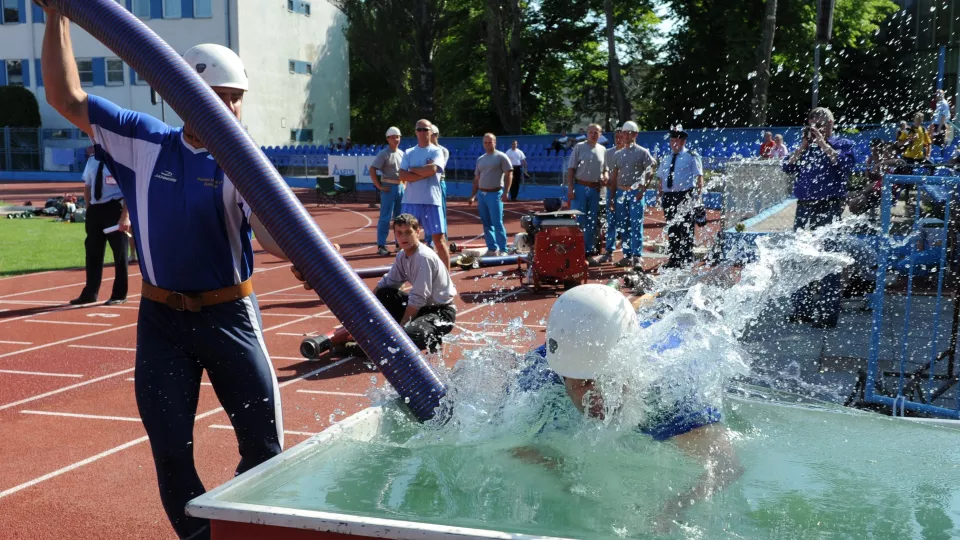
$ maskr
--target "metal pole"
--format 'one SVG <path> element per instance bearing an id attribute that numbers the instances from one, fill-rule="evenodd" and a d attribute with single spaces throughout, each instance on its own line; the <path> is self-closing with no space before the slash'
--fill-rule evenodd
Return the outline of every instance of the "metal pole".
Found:
<path id="1" fill-rule="evenodd" d="M 814 70 L 812 88 L 812 108 L 816 108 L 818 106 L 819 94 L 819 80 L 820 58 L 820 45 L 818 42 L 815 46 L 814 55 Z"/>
<path id="2" fill-rule="evenodd" d="M 938 71 L 936 83 L 936 90 L 943 90 L 944 75 L 945 71 L 946 47 L 945 46 L 939 46 L 938 63 Z"/>

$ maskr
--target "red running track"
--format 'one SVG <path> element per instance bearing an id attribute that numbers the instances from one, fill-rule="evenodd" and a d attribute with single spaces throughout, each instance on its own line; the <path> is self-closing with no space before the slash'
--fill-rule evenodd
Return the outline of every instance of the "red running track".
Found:
<path id="1" fill-rule="evenodd" d="M 0 538 L 33 539 L 175 539 L 160 504 L 149 446 L 137 412 L 132 383 L 136 340 L 136 321 L 141 281 L 138 268 L 131 267 L 129 303 L 119 306 L 69 306 L 68 301 L 79 293 L 84 281 L 83 269 L 48 272 L 0 279 L 0 512 Z M 302 289 L 289 270 L 289 264 L 258 250 L 254 282 L 263 315 L 266 342 L 280 381 L 287 449 L 369 404 L 365 391 L 386 382 L 364 361 L 308 362 L 299 357 L 298 346 L 304 334 L 330 331 L 337 323 L 316 295 Z M 467 350 L 489 341 L 521 352 L 543 341 L 543 321 L 556 294 L 535 295 L 519 287 L 514 266 L 457 272 L 459 322 L 441 358 L 449 367 Z M 383 266 L 392 260 L 375 255 L 376 211 L 363 202 L 316 208 L 308 191 L 300 196 L 326 234 L 341 245 L 342 252 L 355 267 Z M 210 386 L 202 386 L 195 429 L 195 457 L 202 480 L 209 489 L 230 479 L 238 460 L 236 440 Z M 449 212 L 451 240 L 476 243 L 481 232 L 475 208 L 451 201 Z M 519 217 L 540 203 L 507 203 L 507 230 L 512 234 L 519 231 Z M 48 188 L 17 186 L 16 194 L 35 198 L 65 192 L 62 184 Z M 649 214 L 646 234 L 659 236 L 661 216 Z M 506 322 L 519 317 L 525 322 L 523 333 L 507 333 Z M 605 279 L 618 272 L 610 266 L 592 270 L 595 279 Z M 20 202 L 6 186 L 0 186 L 0 199 Z M 106 268 L 102 290 L 108 291 L 114 270 Z"/>

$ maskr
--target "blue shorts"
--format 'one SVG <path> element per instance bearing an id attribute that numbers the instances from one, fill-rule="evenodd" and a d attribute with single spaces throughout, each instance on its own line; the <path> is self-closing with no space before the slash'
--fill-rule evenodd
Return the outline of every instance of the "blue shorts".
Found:
<path id="1" fill-rule="evenodd" d="M 428 240 L 431 236 L 439 234 L 446 234 L 447 230 L 446 223 L 441 206 L 426 204 L 412 204 L 404 203 L 401 207 L 401 212 L 413 215 L 419 222 Z"/>

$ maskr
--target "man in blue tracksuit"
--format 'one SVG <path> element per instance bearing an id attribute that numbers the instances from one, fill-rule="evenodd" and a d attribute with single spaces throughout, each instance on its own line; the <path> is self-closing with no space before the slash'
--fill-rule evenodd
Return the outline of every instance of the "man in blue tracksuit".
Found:
<path id="1" fill-rule="evenodd" d="M 141 304 L 138 317 L 135 386 L 138 408 L 151 444 L 163 507 L 180 539 L 203 539 L 211 536 L 207 521 L 185 516 L 185 504 L 205 491 L 193 462 L 193 432 L 202 376 L 205 371 L 236 432 L 241 459 L 236 472 L 241 473 L 280 453 L 284 444 L 279 386 L 265 345 L 258 305 L 252 291 L 253 255 L 251 244 L 251 210 L 190 127 L 175 129 L 145 114 L 122 109 L 107 100 L 83 92 L 69 35 L 69 22 L 53 8 L 47 8 L 42 63 L 47 102 L 93 139 L 98 154 L 116 178 L 128 206 L 140 256 L 139 263 L 143 279 Z M 218 45 L 198 45 L 183 56 L 239 119 L 248 80 L 240 59 L 233 51 Z"/>
<path id="2" fill-rule="evenodd" d="M 828 109 L 819 107 L 810 111 L 807 125 L 798 149 L 783 162 L 782 169 L 787 173 L 796 175 L 793 193 L 797 200 L 794 229 L 816 229 L 840 220 L 847 201 L 847 183 L 855 165 L 852 141 L 834 135 L 834 114 Z M 803 288 L 792 296 L 793 312 L 791 322 L 811 322 L 813 326 L 823 328 L 836 327 L 839 318 L 842 298 L 842 288 L 840 274 L 833 274 Z M 824 249 L 837 250 L 837 246 L 827 241 Z M 813 298 L 818 289 L 820 294 L 818 301 Z"/>
<path id="3" fill-rule="evenodd" d="M 565 424 L 560 419 L 581 417 L 603 419 L 608 414 L 616 414 L 606 406 L 597 381 L 606 375 L 610 358 L 619 342 L 637 331 L 640 324 L 633 308 L 619 291 L 601 284 L 589 284 L 576 287 L 564 293 L 554 304 L 548 317 L 545 344 L 524 357 L 517 385 L 519 391 L 564 392 L 570 400 L 544 399 L 552 408 L 540 416 L 538 435 L 549 430 L 563 430 Z M 720 424 L 721 412 L 706 402 L 695 387 L 677 394 L 675 381 L 657 381 L 647 388 L 645 401 L 653 407 L 649 419 L 637 430 L 659 441 L 671 441 L 692 458 L 701 462 L 706 470 L 696 485 L 666 503 L 657 520 L 657 528 L 668 529 L 673 521 L 681 519 L 691 501 L 706 499 L 735 481 L 743 471 L 730 443 L 727 430 Z M 523 460 L 551 467 L 555 464 L 532 445 L 515 449 L 513 455 Z M 663 342 L 655 345 L 653 351 L 661 352 L 680 346 L 679 332 L 672 332 Z"/>

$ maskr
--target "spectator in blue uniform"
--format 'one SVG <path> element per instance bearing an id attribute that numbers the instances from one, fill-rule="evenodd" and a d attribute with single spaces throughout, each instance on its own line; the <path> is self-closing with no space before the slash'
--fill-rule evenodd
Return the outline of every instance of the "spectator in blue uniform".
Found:
<path id="1" fill-rule="evenodd" d="M 204 369 L 236 433 L 241 460 L 235 472 L 241 473 L 278 454 L 284 445 L 279 386 L 265 345 L 258 305 L 252 290 L 253 252 L 251 245 L 251 210 L 190 126 L 175 129 L 147 115 L 122 109 L 105 99 L 87 94 L 82 87 L 69 34 L 70 22 L 53 8 L 46 8 L 46 29 L 43 44 L 42 65 L 47 101 L 68 120 L 91 137 L 97 153 L 115 177 L 128 207 L 140 257 L 139 266 L 143 277 L 142 296 L 138 317 L 135 386 L 137 406 L 151 445 L 162 503 L 172 526 L 181 539 L 209 539 L 209 522 L 185 515 L 185 504 L 205 491 L 194 464 L 193 443 L 194 424 Z M 184 58 L 239 120 L 248 80 L 243 65 L 235 52 L 219 45 L 198 45 L 185 53 Z"/>
<path id="2" fill-rule="evenodd" d="M 855 163 L 852 141 L 834 135 L 834 115 L 829 109 L 819 107 L 810 111 L 801 142 L 797 149 L 781 166 L 785 172 L 796 176 L 793 193 L 797 200 L 794 229 L 818 229 L 840 219 L 847 201 L 847 184 Z M 789 319 L 793 322 L 812 322 L 814 327 L 828 328 L 836 326 L 839 318 L 842 292 L 840 274 L 833 274 L 798 291 L 792 296 L 793 313 Z M 826 242 L 825 249 L 836 250 L 836 246 Z M 819 299 L 815 301 L 814 296 L 819 289 Z"/>
<path id="3" fill-rule="evenodd" d="M 669 258 L 665 268 L 677 268 L 689 265 L 693 262 L 693 252 L 695 229 L 695 203 L 700 199 L 703 187 L 703 168 L 700 156 L 685 148 L 688 135 L 681 125 L 671 127 L 669 143 L 671 154 L 663 158 L 657 171 L 658 182 L 658 196 L 662 205 L 666 222 Z"/>
<path id="4" fill-rule="evenodd" d="M 634 308 L 618 290 L 599 284 L 589 284 L 576 287 L 564 293 L 551 308 L 546 329 L 546 344 L 527 355 L 518 385 L 521 390 L 542 392 L 563 391 L 580 415 L 603 420 L 607 414 L 617 414 L 606 405 L 597 382 L 608 373 L 611 355 L 621 340 L 637 332 L 640 326 Z M 732 483 L 742 474 L 742 469 L 730 443 L 728 430 L 720 424 L 721 412 L 707 403 L 692 387 L 688 396 L 668 398 L 657 389 L 670 381 L 655 382 L 648 391 L 652 397 L 646 401 L 654 407 L 648 421 L 637 430 L 659 441 L 671 441 L 692 458 L 701 462 L 706 470 L 693 488 L 679 494 L 664 506 L 657 524 L 658 528 L 668 528 L 671 522 L 682 518 L 684 510 L 696 501 L 703 500 Z M 526 461 L 552 467 L 557 464 L 532 445 L 514 450 L 513 455 Z M 679 336 L 673 333 L 666 342 L 655 345 L 654 350 L 660 352 L 680 345 Z M 551 420 L 547 413 L 538 433 L 563 428 Z M 565 403 L 561 400 L 550 400 L 546 403 Z M 557 410 L 555 418 L 564 412 Z"/>
<path id="5" fill-rule="evenodd" d="M 443 210 L 443 194 L 441 184 L 441 178 L 446 168 L 446 161 L 442 149 L 431 143 L 432 125 L 428 120 L 420 119 L 415 127 L 418 144 L 405 152 L 401 165 L 400 179 L 406 183 L 401 209 L 402 213 L 410 214 L 417 218 L 425 233 L 428 245 L 431 239 L 435 250 L 445 267 L 449 269 L 450 256 L 446 238 L 446 217 Z"/>

